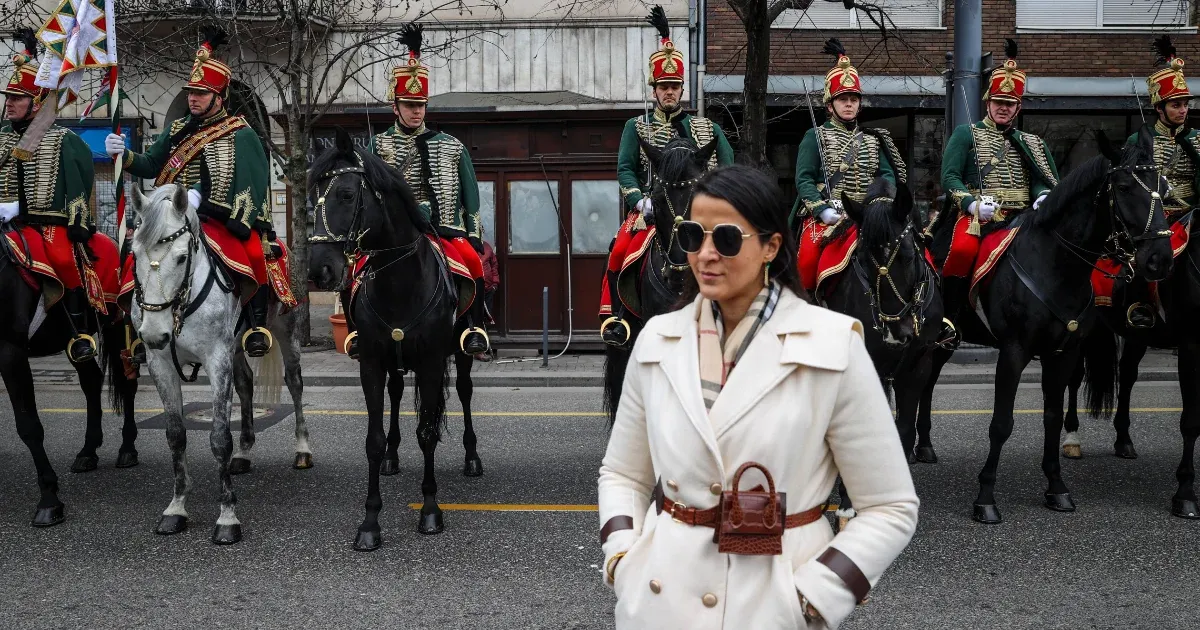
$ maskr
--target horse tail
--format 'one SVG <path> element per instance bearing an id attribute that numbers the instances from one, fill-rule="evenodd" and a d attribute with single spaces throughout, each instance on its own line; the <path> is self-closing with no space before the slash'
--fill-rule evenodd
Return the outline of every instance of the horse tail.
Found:
<path id="1" fill-rule="evenodd" d="M 104 345 L 103 351 L 107 365 L 107 383 L 111 408 L 116 416 L 122 415 L 124 410 L 125 389 L 131 384 L 126 377 L 122 352 L 125 348 L 125 327 L 123 319 L 118 318 L 116 322 L 104 327 L 103 331 Z"/>
<path id="2" fill-rule="evenodd" d="M 437 368 L 429 367 L 427 372 L 423 370 L 415 370 L 414 405 L 414 409 L 418 418 L 418 438 L 427 437 L 421 433 L 427 429 L 434 431 L 433 438 L 435 442 L 441 442 L 443 435 L 448 428 L 446 408 L 449 395 L 450 373 L 450 361 L 443 359 L 441 363 L 442 367 L 441 388 L 437 392 L 432 411 L 434 416 L 434 422 L 430 427 L 424 427 L 420 423 L 423 400 L 422 386 L 426 378 L 435 378 L 433 371 Z M 403 373 L 397 370 L 392 372 L 389 378 L 396 379 L 403 378 Z"/>
<path id="3" fill-rule="evenodd" d="M 625 373 L 631 354 L 628 349 L 610 346 L 606 346 L 606 357 L 604 367 L 604 409 L 607 414 L 610 427 L 614 424 L 622 392 Z"/>
<path id="4" fill-rule="evenodd" d="M 1118 350 L 1116 334 L 1106 327 L 1098 325 L 1097 330 L 1083 340 L 1085 369 L 1085 395 L 1087 399 L 1089 415 L 1095 418 L 1107 418 L 1112 414 L 1118 376 Z"/>
<path id="5" fill-rule="evenodd" d="M 268 354 L 259 359 L 254 360 L 255 365 L 254 374 L 254 401 L 261 404 L 274 405 L 280 402 L 283 383 L 283 363 L 282 352 L 279 345 L 280 340 L 276 337 Z"/>

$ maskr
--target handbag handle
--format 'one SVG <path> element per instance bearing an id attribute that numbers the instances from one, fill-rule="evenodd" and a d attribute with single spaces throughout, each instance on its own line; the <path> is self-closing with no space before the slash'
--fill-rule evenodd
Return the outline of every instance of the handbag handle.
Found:
<path id="1" fill-rule="evenodd" d="M 740 503 L 738 494 L 742 475 L 752 467 L 762 472 L 768 483 L 769 497 L 766 512 L 763 518 L 764 525 L 768 527 L 774 527 L 777 519 L 776 510 L 777 496 L 773 478 L 769 471 L 762 465 L 756 462 L 746 462 L 739 467 L 735 473 L 733 481 L 732 498 L 732 504 L 730 520 L 735 527 L 740 527 L 744 521 L 744 515 Z"/>

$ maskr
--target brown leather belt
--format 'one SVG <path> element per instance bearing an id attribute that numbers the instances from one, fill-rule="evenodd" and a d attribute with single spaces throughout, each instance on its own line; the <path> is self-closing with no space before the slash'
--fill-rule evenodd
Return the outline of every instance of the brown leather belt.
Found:
<path id="1" fill-rule="evenodd" d="M 662 489 L 660 480 L 654 491 L 654 496 L 657 513 L 667 512 L 676 521 L 692 526 L 717 527 L 720 521 L 720 506 L 704 509 L 692 508 L 666 497 Z M 787 515 L 785 522 L 785 528 L 796 528 L 816 522 L 822 517 L 826 509 L 826 505 L 820 505 L 803 512 Z"/>

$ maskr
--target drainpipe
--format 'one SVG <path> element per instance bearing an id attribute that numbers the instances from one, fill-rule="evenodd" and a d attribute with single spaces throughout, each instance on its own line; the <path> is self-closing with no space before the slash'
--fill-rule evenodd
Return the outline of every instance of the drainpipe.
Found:
<path id="1" fill-rule="evenodd" d="M 956 124 L 972 123 L 980 121 L 981 91 L 982 16 L 982 0 L 955 0 L 954 19 L 954 45 L 953 60 L 954 64 L 953 81 L 953 119 Z"/>
<path id="2" fill-rule="evenodd" d="M 696 0 L 698 8 L 697 13 L 698 32 L 697 43 L 698 52 L 697 57 L 698 61 L 697 66 L 695 89 L 697 104 L 697 112 L 699 117 L 706 117 L 706 108 L 704 86 L 704 82 L 706 74 L 707 30 L 707 0 Z"/>

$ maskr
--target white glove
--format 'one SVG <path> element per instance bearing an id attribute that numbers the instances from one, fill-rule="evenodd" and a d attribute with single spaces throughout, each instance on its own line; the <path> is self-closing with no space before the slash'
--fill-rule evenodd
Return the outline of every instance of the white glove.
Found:
<path id="1" fill-rule="evenodd" d="M 648 197 L 644 197 L 636 203 L 636 207 L 643 215 L 644 219 L 648 221 L 652 219 L 654 213 L 651 199 Z"/>
<path id="2" fill-rule="evenodd" d="M 201 195 L 199 191 L 194 189 L 189 189 L 187 193 L 188 201 L 189 206 L 193 209 L 199 209 L 199 205 L 201 201 Z"/>
<path id="3" fill-rule="evenodd" d="M 819 212 L 818 218 L 824 225 L 832 225 L 836 223 L 841 219 L 842 215 L 837 209 L 830 207 Z"/>
<path id="4" fill-rule="evenodd" d="M 1048 195 L 1048 192 L 1044 192 L 1033 202 L 1032 206 L 1034 210 L 1037 210 L 1042 202 L 1045 200 Z"/>
<path id="5" fill-rule="evenodd" d="M 108 155 L 119 157 L 123 155 L 126 148 L 124 135 L 110 133 L 105 140 L 105 150 Z"/>
<path id="6" fill-rule="evenodd" d="M 12 202 L 0 203 L 0 222 L 9 222 L 19 214 L 19 202 Z"/>
<path id="7" fill-rule="evenodd" d="M 976 216 L 982 221 L 990 221 L 993 217 L 997 208 L 995 203 L 987 202 L 981 203 L 978 201 L 973 201 L 968 208 L 969 213 Z"/>

